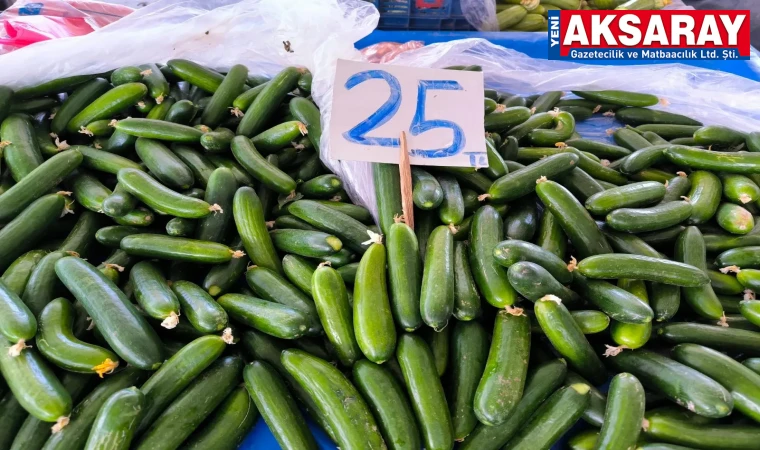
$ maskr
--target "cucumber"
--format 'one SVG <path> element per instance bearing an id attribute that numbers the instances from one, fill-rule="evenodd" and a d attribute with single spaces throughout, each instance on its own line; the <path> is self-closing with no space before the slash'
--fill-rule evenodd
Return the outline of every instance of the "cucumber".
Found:
<path id="1" fill-rule="evenodd" d="M 312 295 L 312 278 L 317 266 L 307 259 L 299 256 L 287 254 L 283 257 L 282 262 L 283 270 L 287 279 L 294 285 L 306 294 Z"/>
<path id="2" fill-rule="evenodd" d="M 669 144 L 669 141 L 660 136 L 657 132 L 661 132 L 664 130 L 661 128 L 657 128 L 650 131 L 643 131 L 642 136 L 654 145 Z M 651 128 L 644 128 L 647 129 L 653 129 Z M 667 127 L 673 127 L 672 125 Z"/>
<path id="3" fill-rule="evenodd" d="M 601 384 L 606 378 L 606 369 L 568 310 L 556 297 L 546 296 L 535 303 L 534 311 L 539 324 L 556 351 L 564 356 L 579 373 L 596 384 Z"/>
<path id="4" fill-rule="evenodd" d="M 96 212 L 101 211 L 103 201 L 109 196 L 112 192 L 106 187 L 94 176 L 87 172 L 82 172 L 77 173 L 71 180 L 71 188 L 73 192 L 75 200 L 81 205 L 91 211 Z"/>
<path id="5" fill-rule="evenodd" d="M 240 294 L 226 294 L 219 297 L 217 301 L 230 317 L 246 325 L 276 337 L 284 339 L 296 339 L 306 335 L 311 325 L 311 319 L 304 313 L 291 307 Z"/>
<path id="6" fill-rule="evenodd" d="M 118 176 L 119 183 L 130 193 L 150 207 L 161 212 L 175 216 L 191 219 L 204 217 L 212 213 L 224 214 L 217 205 L 210 205 L 202 200 L 183 195 L 162 185 L 148 174 L 139 170 L 126 168 L 119 171 Z"/>
<path id="7" fill-rule="evenodd" d="M 222 74 L 198 64 L 184 59 L 172 59 L 167 61 L 167 65 L 171 70 L 171 72 L 179 78 L 209 93 L 214 93 L 221 84 L 224 78 Z"/>
<path id="8" fill-rule="evenodd" d="M 229 115 L 228 108 L 233 102 L 243 91 L 248 74 L 248 70 L 245 66 L 237 64 L 231 67 L 221 83 L 215 91 L 204 111 L 201 117 L 201 123 L 212 128 L 216 127 Z"/>
<path id="9" fill-rule="evenodd" d="M 565 257 L 567 243 L 567 239 L 561 226 L 554 216 L 550 211 L 545 210 L 541 218 L 535 243 L 543 249 L 548 251 L 561 259 Z"/>
<path id="10" fill-rule="evenodd" d="M 65 197 L 60 194 L 49 194 L 36 200 L 28 206 L 0 230 L 0 270 L 4 270 L 18 257 L 30 249 L 48 232 L 48 228 L 57 221 L 65 207 Z"/>
<path id="11" fill-rule="evenodd" d="M 387 250 L 388 276 L 391 292 L 391 306 L 396 323 L 406 331 L 412 331 L 418 328 L 422 323 L 422 318 L 420 314 L 420 292 L 422 280 L 418 242 L 413 230 L 408 225 L 399 221 L 390 226 L 387 236 Z M 339 272 L 346 271 L 342 267 Z"/>
<path id="12" fill-rule="evenodd" d="M 153 258 L 200 263 L 215 264 L 228 262 L 230 259 L 245 256 L 239 251 L 234 251 L 227 246 L 219 243 L 176 237 L 153 234 L 139 234 L 127 236 L 121 240 L 120 247 L 129 254 Z"/>
<path id="13" fill-rule="evenodd" d="M 723 196 L 735 204 L 745 204 L 760 198 L 760 187 L 750 178 L 743 175 L 731 174 L 721 174 L 720 176 L 723 186 Z"/>
<path id="14" fill-rule="evenodd" d="M 136 66 L 126 66 L 115 70 L 111 74 L 110 79 L 111 83 L 115 86 L 131 82 L 138 82 L 142 80 L 142 76 L 140 68 Z"/>
<path id="15" fill-rule="evenodd" d="M 313 258 L 318 258 L 331 255 L 341 250 L 343 245 L 340 239 L 334 236 L 318 231 L 313 231 L 289 229 L 271 230 L 270 235 L 275 248 L 283 252 Z"/>
<path id="16" fill-rule="evenodd" d="M 565 140 L 566 144 L 581 151 L 593 154 L 600 158 L 604 158 L 612 160 L 623 158 L 631 154 L 631 151 L 627 148 L 603 142 L 588 139 L 576 138 Z"/>
<path id="17" fill-rule="evenodd" d="M 555 278 L 561 283 L 565 284 L 570 283 L 573 279 L 572 273 L 567 269 L 567 264 L 554 254 L 549 251 L 529 242 L 512 239 L 501 242 L 494 248 L 493 253 L 494 259 L 498 264 L 508 268 L 514 264 L 522 261 L 526 261 L 538 264 L 545 269 Z"/>
<path id="18" fill-rule="evenodd" d="M 437 179 L 428 172 L 418 167 L 412 167 L 413 191 L 413 199 L 414 203 L 418 208 L 428 210 L 437 208 L 443 200 L 443 191 Z"/>
<path id="19" fill-rule="evenodd" d="M 693 266 L 706 273 L 706 253 L 704 241 L 698 227 L 690 226 L 685 229 L 679 236 L 676 242 L 674 252 L 674 256 L 677 260 Z M 691 308 L 698 314 L 703 317 L 716 320 L 720 319 L 723 314 L 723 309 L 711 285 L 707 284 L 697 287 L 682 288 L 682 295 Z"/>
<path id="20" fill-rule="evenodd" d="M 75 257 L 67 256 L 55 262 L 55 271 L 63 283 L 88 312 L 110 346 L 119 357 L 130 364 L 143 369 L 154 369 L 160 366 L 163 361 L 163 352 L 157 335 L 120 290 L 97 269 L 85 261 Z"/>
<path id="21" fill-rule="evenodd" d="M 370 408 L 379 422 L 380 429 L 389 448 L 397 450 L 407 449 L 411 450 L 420 448 L 419 431 L 411 408 L 402 387 L 392 374 L 382 366 L 374 364 L 366 360 L 360 360 L 353 366 L 353 379 L 358 390 L 368 402 Z"/>
<path id="22" fill-rule="evenodd" d="M 248 284 L 259 297 L 271 302 L 275 302 L 301 312 L 308 321 L 308 333 L 314 335 L 319 333 L 321 329 L 317 309 L 312 299 L 305 295 L 297 288 L 291 284 L 278 273 L 270 269 L 258 266 L 253 266 L 247 270 L 245 277 Z"/>
<path id="23" fill-rule="evenodd" d="M 582 416 L 585 422 L 586 422 L 594 427 L 600 428 L 603 424 L 607 400 L 606 395 L 601 393 L 598 389 L 592 386 L 587 380 L 576 373 L 571 371 L 568 371 L 564 379 L 564 385 L 569 386 L 575 384 L 585 384 L 590 386 L 589 395 L 589 404 Z"/>
<path id="24" fill-rule="evenodd" d="M 744 450 L 753 448 L 758 437 L 757 427 L 748 425 L 701 424 L 675 417 L 668 413 L 663 414 L 656 410 L 647 413 L 645 419 L 649 425 L 644 431 L 649 438 L 683 445 L 667 444 L 645 444 L 638 448 L 645 450 L 681 450 L 689 448 L 729 449 Z"/>
<path id="25" fill-rule="evenodd" d="M 552 295 L 558 297 L 569 304 L 578 304 L 581 300 L 574 292 L 566 288 L 547 271 L 537 264 L 526 261 L 521 261 L 510 266 L 508 273 L 508 278 L 512 286 L 522 296 L 530 301 L 534 302 L 547 295 Z"/>
<path id="26" fill-rule="evenodd" d="M 621 373 L 612 378 L 608 394 L 604 420 L 595 448 L 620 449 L 632 448 L 636 445 L 643 423 L 645 408 L 645 395 L 644 388 L 636 377 L 628 373 Z"/>
<path id="27" fill-rule="evenodd" d="M 297 85 L 297 81 L 301 74 L 301 70 L 294 67 L 287 67 L 270 80 L 256 97 L 246 111 L 245 115 L 238 126 L 236 134 L 248 137 L 254 136 L 262 131 L 267 122 L 271 120 L 273 114 L 279 105 L 285 98 L 288 92 L 292 91 Z"/>
<path id="28" fill-rule="evenodd" d="M 12 263 L 6 271 L 2 275 L 0 281 L 4 284 L 6 288 L 20 298 L 22 297 L 28 281 L 35 267 L 46 253 L 44 250 L 32 250 L 22 255 Z"/>
<path id="29" fill-rule="evenodd" d="M 533 239 L 537 227 L 538 213 L 536 206 L 535 199 L 531 196 L 518 201 L 516 205 L 508 211 L 504 221 L 504 234 L 509 239 L 529 241 Z"/>
<path id="30" fill-rule="evenodd" d="M 59 248 L 59 250 L 68 251 L 72 251 L 81 254 L 87 254 L 88 250 L 95 239 L 95 234 L 102 224 L 102 216 L 90 211 L 83 211 L 79 216 L 73 228 Z"/>
<path id="31" fill-rule="evenodd" d="M 54 266 L 57 260 L 67 255 L 64 251 L 55 251 L 47 254 L 36 264 L 30 275 L 23 293 L 22 299 L 24 304 L 28 307 L 34 317 L 38 316 L 46 304 L 55 298 L 55 294 L 60 285 L 60 283 L 55 273 Z"/>
<path id="32" fill-rule="evenodd" d="M 760 324 L 760 302 L 753 300 L 745 300 L 740 302 L 740 309 L 741 315 L 754 325 Z"/>
<path id="33" fill-rule="evenodd" d="M 361 206 L 337 201 L 327 200 L 314 200 L 318 203 L 343 213 L 363 223 L 367 223 L 369 224 L 374 223 L 370 211 Z"/>
<path id="34" fill-rule="evenodd" d="M 120 169 L 124 168 L 128 168 L 141 171 L 143 170 L 141 166 L 135 162 L 129 159 L 107 151 L 99 150 L 87 146 L 77 145 L 70 148 L 79 151 L 83 157 L 82 166 L 98 171 L 114 174 L 117 174 Z"/>
<path id="35" fill-rule="evenodd" d="M 112 219 L 119 225 L 141 227 L 146 227 L 152 224 L 155 218 L 153 212 L 142 207 L 138 207 L 121 217 Z"/>
<path id="36" fill-rule="evenodd" d="M 109 84 L 105 79 L 97 78 L 82 84 L 73 91 L 58 109 L 50 125 L 50 129 L 53 133 L 60 134 L 66 130 L 67 125 L 71 119 L 96 99 L 105 93 L 110 88 Z M 128 83 L 126 82 L 114 84 L 114 86 Z"/>
<path id="37" fill-rule="evenodd" d="M 720 349 L 728 351 L 755 352 L 760 338 L 760 332 L 745 330 L 734 327 L 727 327 L 694 323 L 682 323 L 672 322 L 659 327 L 657 331 L 660 338 L 673 344 L 690 343 L 709 346 L 715 349 Z"/>
<path id="38" fill-rule="evenodd" d="M 258 416 L 258 411 L 245 387 L 240 386 L 235 388 L 215 410 L 210 416 L 182 445 L 189 450 L 200 450 L 213 448 L 220 450 L 232 450 L 236 449 L 253 426 Z"/>
<path id="39" fill-rule="evenodd" d="M 548 450 L 559 437 L 563 434 L 579 419 L 589 402 L 589 386 L 585 384 L 574 384 L 560 389 L 545 401 L 535 412 L 532 418 L 520 431 L 514 438 L 510 440 L 504 448 L 506 450 L 539 450 L 537 449 Z"/>
<path id="40" fill-rule="evenodd" d="M 189 126 L 155 119 L 127 118 L 118 121 L 115 126 L 116 130 L 134 136 L 159 140 L 176 142 L 197 143 L 202 135 L 202 131 Z"/>
<path id="41" fill-rule="evenodd" d="M 358 267 L 354 287 L 353 319 L 355 335 L 360 348 L 368 359 L 379 364 L 389 359 L 393 354 L 396 344 L 396 335 L 387 292 L 385 270 L 380 270 L 386 266 L 386 255 L 385 246 L 380 243 L 373 243 L 363 256 Z"/>
<path id="42" fill-rule="evenodd" d="M 451 328 L 445 328 L 440 331 L 437 331 L 431 328 L 424 328 L 421 336 L 426 340 L 431 350 L 437 371 L 439 377 L 443 377 L 447 370 L 449 355 L 449 339 Z"/>
<path id="43" fill-rule="evenodd" d="M 247 110 L 255 99 L 267 85 L 268 81 L 258 85 L 250 89 L 246 90 L 240 94 L 233 100 L 232 105 L 233 107 L 243 111 Z"/>
<path id="44" fill-rule="evenodd" d="M 757 388 L 760 384 L 760 376 L 734 359 L 710 348 L 693 344 L 680 344 L 673 348 L 673 355 L 676 360 L 708 376 L 727 388 L 734 400 L 735 408 L 743 414 L 757 421 L 760 414 L 760 393 Z"/>
<path id="45" fill-rule="evenodd" d="M 731 203 L 722 203 L 718 208 L 715 215 L 718 225 L 729 233 L 741 235 L 749 233 L 754 227 L 754 219 L 751 213 L 746 209 L 738 205 Z"/>
<path id="46" fill-rule="evenodd" d="M 75 319 L 73 305 L 64 298 L 58 298 L 47 304 L 40 314 L 39 319 L 39 331 L 36 341 L 40 353 L 56 365 L 68 371 L 91 374 L 95 372 L 102 378 L 104 374 L 110 374 L 119 366 L 119 358 L 112 352 L 104 348 L 84 342 L 75 337 L 72 327 Z"/>
<path id="47" fill-rule="evenodd" d="M 691 188 L 691 180 L 685 176 L 677 176 L 667 181 L 666 188 L 666 193 L 662 200 L 662 203 L 676 201 L 687 195 Z"/>
<path id="48" fill-rule="evenodd" d="M 529 194 L 535 190 L 537 186 L 536 182 L 542 177 L 550 178 L 555 177 L 574 168 L 578 161 L 578 156 L 569 152 L 550 156 L 535 162 L 518 171 L 511 172 L 495 181 L 488 190 L 489 197 L 492 201 L 499 202 L 505 202 L 517 199 Z"/>
<path id="49" fill-rule="evenodd" d="M 462 450 L 497 450 L 509 441 L 528 420 L 544 400 L 548 397 L 561 385 L 567 371 L 565 362 L 561 359 L 555 359 L 542 364 L 531 371 L 526 382 L 523 396 L 512 414 L 503 424 L 496 426 L 487 426 L 479 423 L 471 434 L 459 445 Z"/>
<path id="50" fill-rule="evenodd" d="M 177 218 L 173 218 L 166 223 L 165 231 L 167 235 L 174 237 L 185 237 L 193 235 L 194 231 L 195 231 L 196 221 L 192 219 Z"/>
<path id="51" fill-rule="evenodd" d="M 136 142 L 135 147 L 138 156 L 157 179 L 163 184 L 175 189 L 186 189 L 190 187 L 196 182 L 193 173 L 190 169 L 182 160 L 159 141 L 151 139 L 142 138 L 138 138 Z"/>
<path id="52" fill-rule="evenodd" d="M 149 261 L 141 261 L 134 265 L 129 274 L 134 291 L 134 296 L 138 304 L 147 315 L 155 319 L 161 320 L 161 326 L 168 329 L 174 329 L 179 321 L 180 305 L 176 295 L 172 291 L 159 269 Z"/>
<path id="53" fill-rule="evenodd" d="M 25 341 L 30 340 L 35 337 L 38 327 L 37 321 L 31 310 L 26 306 L 18 295 L 6 285 L 4 281 L 0 281 L 0 332 L 6 339 L 14 344 L 8 351 L 8 353 L 16 354 L 22 351 L 26 348 Z"/>
<path id="54" fill-rule="evenodd" d="M 91 450 L 107 448 L 112 449 L 128 449 L 131 442 L 138 422 L 145 406 L 145 397 L 139 389 L 131 387 L 116 392 L 108 398 L 98 413 L 91 430 L 84 449 Z M 114 443 L 113 436 L 119 436 L 118 441 Z"/>
<path id="55" fill-rule="evenodd" d="M 297 406 L 280 377 L 270 365 L 261 361 L 255 361 L 244 369 L 244 377 L 246 387 L 257 408 L 280 445 L 285 448 L 302 449 L 317 449 L 318 447 Z"/>
<path id="56" fill-rule="evenodd" d="M 552 111 L 554 128 L 550 129 L 537 129 L 532 131 L 528 134 L 528 138 L 534 146 L 550 146 L 570 138 L 575 129 L 575 118 L 571 113 L 564 111 Z"/>
<path id="57" fill-rule="evenodd" d="M 305 125 L 298 121 L 287 121 L 276 125 L 262 132 L 251 138 L 251 142 L 262 152 L 266 154 L 273 153 L 291 145 L 291 143 L 301 137 L 306 130 Z"/>
<path id="58" fill-rule="evenodd" d="M 253 189 L 248 187 L 240 187 L 233 197 L 233 213 L 238 232 L 245 246 L 247 253 L 255 264 L 264 267 L 280 272 L 282 271 L 280 260 L 275 250 L 274 245 L 266 227 L 262 205 L 260 200 Z"/>
<path id="59" fill-rule="evenodd" d="M 481 301 L 479 292 L 471 271 L 469 260 L 469 252 L 466 244 L 462 242 L 454 242 L 454 257 L 453 261 L 454 269 L 454 307 L 453 314 L 456 319 L 463 321 L 473 320 L 481 315 Z"/>
<path id="60" fill-rule="evenodd" d="M 560 224 L 581 257 L 611 253 L 612 249 L 604 236 L 600 231 L 587 211 L 572 195 L 569 191 L 554 181 L 544 181 L 537 184 L 536 191 L 546 208 L 553 214 Z"/>
<path id="61" fill-rule="evenodd" d="M 715 174 L 705 171 L 696 171 L 691 173 L 689 177 L 692 182 L 692 187 L 688 195 L 689 200 L 692 205 L 692 214 L 689 220 L 689 224 L 699 224 L 704 223 L 711 219 L 715 214 L 719 206 L 722 192 L 722 188 L 720 180 Z"/>
<path id="62" fill-rule="evenodd" d="M 454 308 L 454 249 L 453 236 L 447 226 L 442 225 L 435 228 L 428 239 L 420 296 L 420 311 L 422 319 L 427 325 L 439 331 L 446 327 Z"/>
<path id="63" fill-rule="evenodd" d="M 517 405 L 522 395 L 528 367 L 527 363 L 530 351 L 530 320 L 527 315 L 509 310 L 499 312 L 496 318 L 493 335 L 486 365 L 474 397 L 474 412 L 480 422 L 490 426 L 494 426 L 504 423 Z M 505 378 L 511 382 L 505 383 Z"/>
<path id="64" fill-rule="evenodd" d="M 742 284 L 743 281 L 746 284 L 754 284 L 755 276 L 757 275 L 753 269 L 745 269 L 739 273 L 743 273 L 741 283 L 738 279 L 738 273 L 736 277 L 729 274 L 724 274 L 718 271 L 708 270 L 707 273 L 710 278 L 712 286 L 716 294 L 727 295 L 737 295 L 742 294 L 745 288 Z"/>
<path id="65" fill-rule="evenodd" d="M 320 265 L 313 274 L 311 282 L 311 291 L 318 314 L 326 335 L 339 359 L 344 366 L 351 367 L 361 356 L 361 351 L 354 336 L 354 330 L 351 310 L 345 285 L 339 273 L 334 269 L 325 265 Z"/>
<path id="66" fill-rule="evenodd" d="M 610 318 L 604 312 L 593 310 L 576 310 L 571 312 L 573 318 L 582 330 L 585 335 L 599 333 L 607 329 L 610 323 Z"/>
<path id="67" fill-rule="evenodd" d="M 245 271 L 249 260 L 243 256 L 242 258 L 233 258 L 228 262 L 224 264 L 220 264 L 213 266 L 204 279 L 202 285 L 203 287 L 210 295 L 215 296 L 227 292 Z M 243 246 L 239 238 L 231 243 L 231 248 L 235 251 L 242 250 Z"/>
<path id="68" fill-rule="evenodd" d="M 677 146 L 673 145 L 665 151 L 665 155 L 670 161 L 678 166 L 694 169 L 727 172 L 727 173 L 748 174 L 760 173 L 760 156 L 754 153 L 744 152 L 721 152 L 685 146 Z"/>
<path id="69" fill-rule="evenodd" d="M 485 131 L 502 133 L 515 127 L 525 122 L 531 118 L 531 111 L 527 108 L 523 106 L 510 106 L 512 107 L 507 107 L 502 110 L 499 109 L 485 116 L 484 121 Z"/>
<path id="70" fill-rule="evenodd" d="M 614 250 L 619 253 L 627 253 L 658 258 L 662 255 L 647 243 L 635 235 L 616 231 L 605 226 L 601 228 Z"/>
<path id="71" fill-rule="evenodd" d="M 616 370 L 628 372 L 635 376 L 646 388 L 661 394 L 701 416 L 715 418 L 725 417 L 731 413 L 733 406 L 731 394 L 716 382 L 699 372 L 669 358 L 644 349 L 630 351 L 624 351 L 608 359 Z"/>
<path id="72" fill-rule="evenodd" d="M 184 125 L 188 125 L 196 115 L 197 111 L 197 107 L 190 100 L 184 99 L 178 99 L 178 101 L 171 105 L 171 106 L 162 119 L 168 122 L 176 123 Z M 203 138 L 201 138 L 201 143 L 203 143 Z"/>
<path id="73" fill-rule="evenodd" d="M 572 91 L 572 93 L 584 99 L 603 104 L 610 104 L 628 107 L 644 107 L 657 105 L 660 101 L 657 96 L 650 94 L 618 90 L 601 90 L 599 91 Z"/>
<path id="74" fill-rule="evenodd" d="M 15 356 L 8 351 L 0 351 L 0 371 L 16 399 L 28 413 L 37 419 L 46 422 L 57 422 L 62 427 L 66 425 L 60 418 L 70 415 L 72 407 L 72 398 L 55 375 L 42 356 L 33 349 L 26 349 Z"/>
<path id="75" fill-rule="evenodd" d="M 195 379 L 153 422 L 150 426 L 138 439 L 134 448 L 139 449 L 170 449 L 177 448 L 214 410 L 235 387 L 239 383 L 243 362 L 239 356 L 225 356 L 216 360 Z"/>
<path id="76" fill-rule="evenodd" d="M 627 128 L 618 128 L 612 135 L 615 143 L 629 149 L 634 152 L 643 149 L 651 147 L 651 144 L 635 130 Z"/>
<path id="77" fill-rule="evenodd" d="M 312 145 L 315 150 L 319 153 L 320 147 L 320 143 L 322 132 L 320 111 L 312 101 L 308 99 L 299 97 L 295 97 L 289 101 L 289 111 L 293 117 L 302 123 L 306 126 L 308 140 Z"/>
<path id="78" fill-rule="evenodd" d="M 70 119 L 66 125 L 66 130 L 70 133 L 76 133 L 83 127 L 94 121 L 104 119 L 111 119 L 115 115 L 133 105 L 143 98 L 148 91 L 147 87 L 141 83 L 125 83 L 109 90 L 98 97 L 90 103 Z"/>
<path id="79" fill-rule="evenodd" d="M 453 426 L 455 440 L 460 441 L 472 432 L 479 422 L 473 407 L 473 402 L 478 385 L 486 365 L 488 354 L 488 336 L 483 326 L 476 322 L 456 322 L 451 338 L 451 355 L 452 365 L 447 389 L 449 409 Z"/>
<path id="80" fill-rule="evenodd" d="M 182 144 L 175 143 L 170 147 L 174 153 L 191 171 L 198 185 L 206 189 L 211 174 L 217 167 L 199 151 L 189 146 Z"/>
<path id="81" fill-rule="evenodd" d="M 143 81 L 147 86 L 151 97 L 155 99 L 157 104 L 161 104 L 165 97 L 169 96 L 169 84 L 161 71 L 156 64 L 146 64 L 138 66 L 143 77 Z"/>
<path id="82" fill-rule="evenodd" d="M 195 329 L 202 333 L 210 334 L 222 331 L 228 325 L 228 317 L 226 311 L 205 291 L 197 285 L 188 281 L 181 280 L 171 283 L 171 290 L 176 296 L 184 316 Z"/>
<path id="83" fill-rule="evenodd" d="M 387 234 L 390 227 L 394 222 L 394 217 L 403 215 L 402 207 L 401 192 L 399 168 L 397 164 L 388 164 L 376 163 L 372 165 L 372 169 L 377 206 L 379 224 L 383 234 Z M 459 191 L 459 197 L 455 197 L 453 180 L 447 180 L 451 182 L 447 185 L 452 192 L 448 194 L 453 196 L 451 200 L 455 203 L 451 206 L 455 211 L 459 211 L 458 205 L 460 206 L 463 214 L 463 205 L 456 200 L 461 200 L 461 191 Z M 444 199 L 441 205 L 445 204 L 446 193 L 443 191 Z M 440 177 L 438 180 L 440 185 Z"/>
<path id="84" fill-rule="evenodd" d="M 605 281 L 588 279 L 580 275 L 576 275 L 574 282 L 574 286 L 584 298 L 588 300 L 606 314 L 612 319 L 620 322 L 640 324 L 651 322 L 654 314 L 651 308 L 641 299 L 625 290 Z"/>
<path id="85" fill-rule="evenodd" d="M 715 264 L 720 267 L 737 266 L 741 268 L 760 268 L 760 247 L 756 246 L 747 246 L 726 250 L 718 255 L 715 260 Z"/>
<path id="86" fill-rule="evenodd" d="M 426 449 L 450 449 L 453 445 L 453 431 L 451 419 L 444 394 L 443 388 L 437 374 L 433 357 L 429 347 L 421 337 L 409 334 L 405 334 L 400 337 L 397 354 L 397 358 L 402 370 L 406 386 L 409 393 L 417 421 L 421 428 Z"/>
<path id="87" fill-rule="evenodd" d="M 334 235 L 341 239 L 344 245 L 353 251 L 357 251 L 363 253 L 367 248 L 368 244 L 363 243 L 367 240 L 367 233 L 368 227 L 357 220 L 341 212 L 335 210 L 318 202 L 311 200 L 298 200 L 288 205 L 287 209 L 289 213 L 317 228 L 323 231 Z"/>
<path id="88" fill-rule="evenodd" d="M 11 175 L 16 182 L 20 181 L 28 175 L 35 169 L 43 163 L 43 158 L 37 142 L 31 120 L 28 116 L 19 114 L 12 114 L 3 120 L 0 126 L 0 137 L 8 144 L 3 149 L 2 155 L 10 171 Z"/>
<path id="89" fill-rule="evenodd" d="M 585 206 L 591 213 L 599 215 L 605 215 L 616 209 L 632 207 L 644 206 L 655 203 L 661 200 L 665 194 L 666 190 L 662 184 L 657 182 L 645 182 L 635 183 L 606 190 L 593 195 L 586 200 Z"/>
<path id="90" fill-rule="evenodd" d="M 509 283 L 505 269 L 496 263 L 493 253 L 493 249 L 503 236 L 501 219 L 496 209 L 490 206 L 483 206 L 474 215 L 471 227 L 470 242 L 471 240 L 470 263 L 474 279 L 487 302 L 499 309 L 512 304 L 516 301 L 517 293 Z"/>
<path id="91" fill-rule="evenodd" d="M 616 113 L 615 118 L 623 123 L 634 126 L 646 124 L 659 124 L 682 125 L 702 126 L 702 123 L 688 117 L 678 114 L 665 111 L 661 111 L 638 107 L 629 107 L 620 109 Z"/>
<path id="92" fill-rule="evenodd" d="M 355 282 L 356 273 L 359 265 L 359 263 L 352 263 L 345 265 L 336 269 L 341 276 L 345 283 L 353 285 Z"/>
<path id="93" fill-rule="evenodd" d="M 618 231 L 623 231 L 631 233 L 642 233 L 642 232 L 663 230 L 678 224 L 688 219 L 693 216 L 693 202 L 687 201 L 670 201 L 672 202 L 663 203 L 647 208 L 623 208 L 615 210 L 609 213 L 606 218 L 606 223 L 612 228 Z"/>
<path id="94" fill-rule="evenodd" d="M 733 146 L 744 143 L 746 134 L 725 126 L 712 125 L 708 126 L 704 126 L 693 131 L 693 138 L 698 145 L 707 146 L 715 145 L 722 146 Z"/>
<path id="95" fill-rule="evenodd" d="M 232 152 L 235 158 L 245 169 L 249 173 L 267 187 L 281 194 L 288 194 L 296 189 L 296 183 L 292 178 L 270 163 L 258 152 L 252 142 L 243 136 L 236 136 L 232 141 L 231 146 Z"/>
<path id="96" fill-rule="evenodd" d="M 645 256 L 635 255 L 608 254 L 592 256 L 581 261 L 578 265 L 579 272 L 584 276 L 597 279 L 614 279 L 629 278 L 646 280 L 687 287 L 697 287 L 709 283 L 709 279 L 705 273 L 692 265 Z"/>
<path id="97" fill-rule="evenodd" d="M 4 392 L 4 395 L 0 397 L 0 417 L 3 421 L 3 426 L 0 430 L 0 445 L 6 449 L 10 449 L 18 433 L 20 433 L 22 427 L 28 417 L 31 417 L 16 399 L 12 392 Z M 42 422 L 46 424 L 46 428 L 49 427 L 46 422 Z M 38 420 L 33 418 L 30 420 Z"/>

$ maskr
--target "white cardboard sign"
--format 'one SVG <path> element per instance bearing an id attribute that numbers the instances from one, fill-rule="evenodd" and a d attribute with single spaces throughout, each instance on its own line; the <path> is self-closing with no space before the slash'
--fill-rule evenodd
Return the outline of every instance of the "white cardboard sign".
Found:
<path id="1" fill-rule="evenodd" d="M 406 132 L 411 165 L 452 166 L 487 166 L 484 130 L 483 95 L 484 85 L 482 72 L 421 68 L 374 64 L 344 60 L 338 60 L 335 78 L 330 129 L 331 157 L 335 159 L 374 162 L 399 163 L 400 133 Z"/>

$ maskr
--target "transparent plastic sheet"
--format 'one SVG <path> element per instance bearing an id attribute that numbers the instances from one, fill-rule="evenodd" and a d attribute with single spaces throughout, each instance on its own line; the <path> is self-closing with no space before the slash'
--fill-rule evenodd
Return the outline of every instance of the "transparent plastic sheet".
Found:
<path id="1" fill-rule="evenodd" d="M 49 40 L 0 56 L 0 84 L 15 88 L 42 83 L 60 77 L 105 72 L 119 67 L 154 62 L 161 63 L 173 58 L 186 58 L 219 70 L 224 70 L 237 63 L 248 65 L 251 75 L 271 75 L 288 65 L 303 66 L 315 72 L 319 61 L 339 58 L 357 58 L 358 52 L 352 44 L 371 32 L 377 26 L 378 14 L 373 5 L 361 0 L 215 0 L 161 0 L 144 7 L 104 28 L 83 36 Z M 289 41 L 292 52 L 285 51 L 284 41 Z"/>
<path id="2" fill-rule="evenodd" d="M 479 31 L 499 31 L 498 21 L 496 15 L 496 0 L 460 0 L 462 12 L 468 22 Z"/>
<path id="3" fill-rule="evenodd" d="M 652 93 L 666 100 L 667 104 L 652 107 L 690 116 L 707 124 L 728 126 L 741 131 L 760 130 L 760 83 L 724 72 L 715 71 L 679 64 L 628 66 L 591 66 L 562 61 L 537 60 L 519 52 L 494 45 L 482 39 L 467 39 L 428 46 L 399 53 L 389 64 L 419 67 L 441 68 L 454 65 L 480 65 L 483 69 L 486 87 L 516 94 L 527 95 L 554 90 L 562 91 L 616 89 Z M 322 135 L 322 157 L 325 163 L 344 179 L 348 193 L 375 213 L 375 195 L 370 164 L 363 162 L 329 160 L 330 145 L 328 133 Z M 584 137 L 599 140 L 609 140 L 608 130 L 622 126 L 614 118 L 598 115 L 591 119 L 579 123 L 578 130 Z M 321 68 L 319 90 L 314 96 L 321 108 L 323 129 L 328 130 L 331 113 L 331 83 L 334 71 Z"/>

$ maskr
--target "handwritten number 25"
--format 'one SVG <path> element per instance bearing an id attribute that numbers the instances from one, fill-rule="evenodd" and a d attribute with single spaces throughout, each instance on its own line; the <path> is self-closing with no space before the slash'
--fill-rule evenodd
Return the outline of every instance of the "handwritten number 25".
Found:
<path id="1" fill-rule="evenodd" d="M 374 137 L 368 137 L 367 134 L 386 123 L 396 114 L 401 104 L 402 99 L 400 83 L 396 77 L 385 71 L 379 70 L 371 70 L 353 74 L 347 81 L 345 86 L 348 90 L 368 80 L 375 79 L 382 79 L 388 83 L 390 90 L 390 95 L 387 101 L 377 109 L 374 113 L 342 135 L 350 142 L 365 145 L 389 147 L 399 147 L 400 143 L 398 138 Z M 430 150 L 412 149 L 411 155 L 429 158 L 437 158 L 446 157 L 458 154 L 464 148 L 465 140 L 463 130 L 455 123 L 445 120 L 425 120 L 425 113 L 427 94 L 428 90 L 462 90 L 461 86 L 457 81 L 449 80 L 421 80 L 418 85 L 417 106 L 409 130 L 410 134 L 415 136 L 437 128 L 447 128 L 452 130 L 453 136 L 453 142 L 449 147 Z"/>

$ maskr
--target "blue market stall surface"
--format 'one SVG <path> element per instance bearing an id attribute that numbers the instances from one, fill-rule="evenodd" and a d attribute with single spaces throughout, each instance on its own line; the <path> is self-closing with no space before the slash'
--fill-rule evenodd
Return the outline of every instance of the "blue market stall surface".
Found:
<path id="1" fill-rule="evenodd" d="M 467 21 L 462 13 L 460 0 L 370 0 L 377 8 L 380 13 L 378 29 L 425 30 L 431 31 L 436 30 L 472 30 L 473 28 Z"/>

